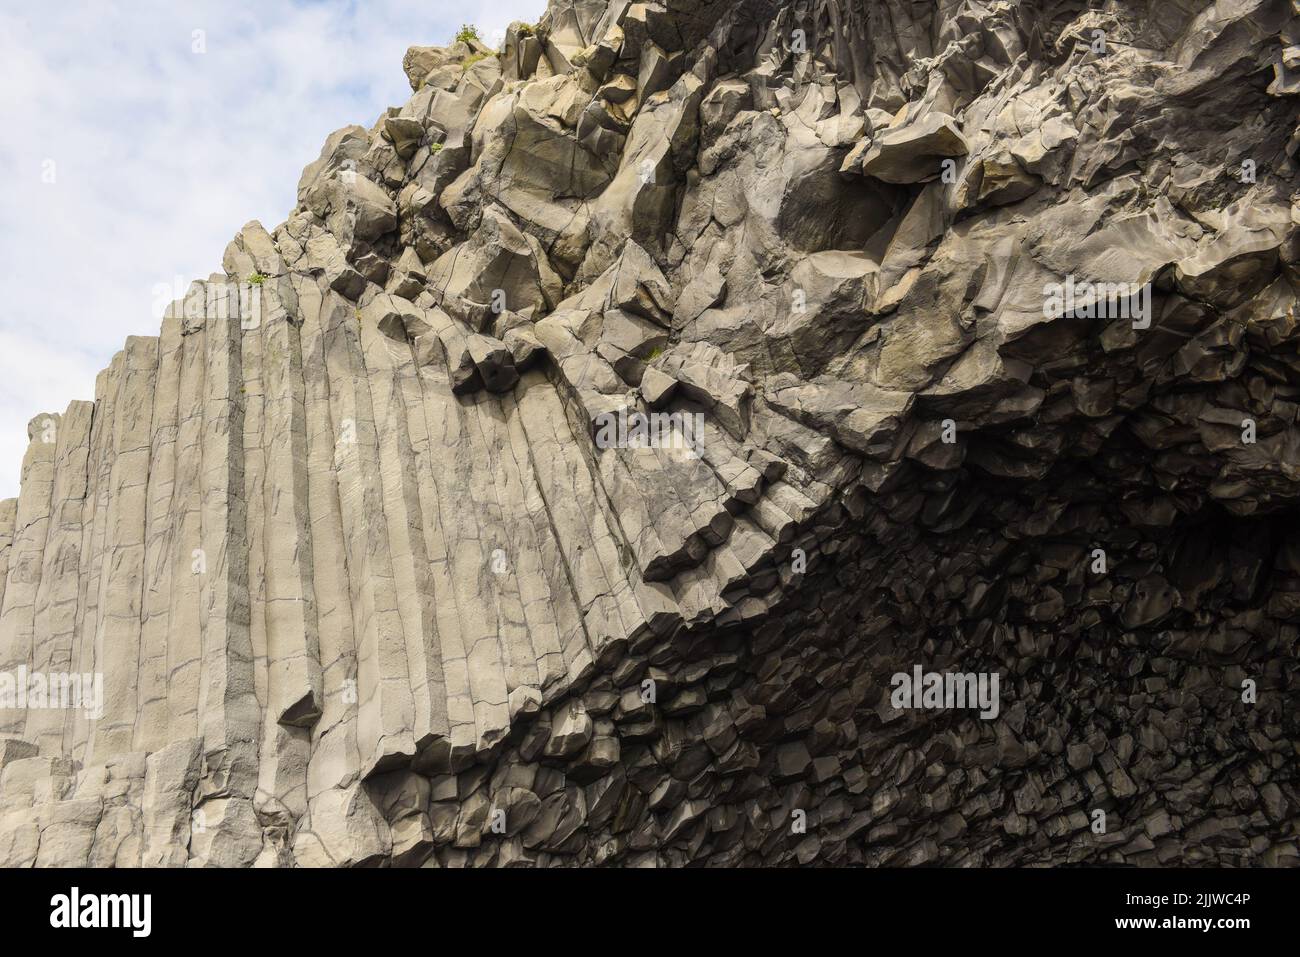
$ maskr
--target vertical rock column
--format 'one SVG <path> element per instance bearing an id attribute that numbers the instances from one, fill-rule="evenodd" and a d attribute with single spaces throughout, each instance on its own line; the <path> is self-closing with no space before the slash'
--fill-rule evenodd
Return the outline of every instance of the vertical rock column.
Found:
<path id="1" fill-rule="evenodd" d="M 472 461 L 464 454 L 463 412 L 451 391 L 449 370 L 444 351 L 435 339 L 422 361 L 420 372 L 438 503 L 441 544 L 430 549 L 435 563 L 444 551 L 458 622 L 455 639 L 443 641 L 444 665 L 454 742 L 453 756 L 469 756 L 459 745 L 465 730 L 461 721 L 473 711 L 475 749 L 492 745 L 504 731 L 507 695 L 494 610 L 485 599 L 483 580 L 489 572 L 489 557 L 482 548 L 472 485 L 482 479 L 474 474 Z"/>
<path id="2" fill-rule="evenodd" d="M 269 719 L 290 727 L 312 727 L 322 712 L 322 684 L 319 640 L 313 584 L 314 569 L 309 492 L 308 453 L 302 354 L 299 330 L 289 304 L 282 302 L 278 289 L 263 288 L 260 325 L 263 347 L 265 481 L 263 507 L 266 525 L 266 625 L 270 671 Z"/>
<path id="3" fill-rule="evenodd" d="M 300 335 L 306 444 L 307 496 L 313 559 L 310 587 L 314 595 L 322 679 L 321 714 L 312 731 L 312 753 L 308 768 L 308 800 L 355 778 L 360 762 L 357 747 L 356 643 L 351 598 L 351 575 L 344 548 L 339 488 L 334 473 L 338 436 L 333 423 L 330 404 L 330 379 L 325 355 L 324 294 L 313 280 L 303 279 L 294 283 L 301 324 Z"/>
<path id="4" fill-rule="evenodd" d="M 73 659 L 75 672 L 102 674 L 102 666 L 97 664 L 96 650 L 105 550 L 109 533 L 107 525 L 113 461 L 115 457 L 114 419 L 124 354 L 119 352 L 97 378 L 95 392 L 95 410 L 91 427 L 90 450 L 87 472 L 87 491 L 83 506 L 81 568 L 86 570 L 79 583 L 80 598 L 77 617 Z M 75 761 L 85 761 L 90 752 L 93 725 L 84 711 L 70 715 L 63 753 Z"/>
<path id="5" fill-rule="evenodd" d="M 8 572 L 10 554 L 14 538 L 15 526 L 17 514 L 17 499 L 10 499 L 0 500 L 0 609 L 3 609 L 3 603 Z"/>
<path id="6" fill-rule="evenodd" d="M 250 497 L 250 525 L 256 508 L 266 529 L 262 544 L 265 578 L 261 611 L 265 632 L 266 684 L 257 808 L 259 819 L 274 835 L 260 863 L 278 863 L 295 821 L 307 812 L 307 770 L 311 749 L 311 728 L 321 716 L 323 690 L 316 608 L 313 593 L 313 545 L 310 525 L 307 436 L 297 302 L 289 279 L 267 280 L 253 300 L 257 306 L 243 314 L 244 343 L 260 342 L 262 423 L 257 436 L 263 457 L 263 480 L 259 495 Z"/>
<path id="7" fill-rule="evenodd" d="M 209 318 L 204 324 L 206 374 L 203 401 L 201 500 L 202 549 L 207 561 L 200 592 L 202 667 L 198 707 L 204 759 L 197 813 L 201 816 L 191 842 L 191 864 L 241 866 L 250 863 L 261 850 L 261 831 L 251 803 L 257 780 L 257 739 L 260 711 L 255 693 L 253 654 L 249 628 L 248 561 L 243 448 L 244 401 L 241 366 L 241 330 L 237 321 Z"/>
<path id="8" fill-rule="evenodd" d="M 203 548 L 202 499 L 204 396 L 207 386 L 206 341 L 202 324 L 186 320 L 182 323 L 177 409 L 176 467 L 172 499 L 172 527 L 167 559 L 171 568 L 171 585 L 168 609 L 167 677 L 167 721 L 171 739 L 199 737 L 198 706 L 202 667 L 202 627 L 200 621 L 200 595 L 209 570 L 209 557 Z M 164 329 L 164 344 L 169 339 Z"/>
<path id="9" fill-rule="evenodd" d="M 445 497 L 442 491 L 449 486 L 447 455 L 441 441 L 446 417 L 437 384 L 451 390 L 441 346 L 434 335 L 426 337 L 415 351 L 416 380 L 403 384 L 410 392 L 408 418 L 417 477 L 417 489 L 434 598 L 435 624 L 438 636 L 448 731 L 446 741 L 431 756 L 440 767 L 457 768 L 472 755 L 477 738 L 473 699 L 470 689 L 463 635 L 466 618 L 459 605 L 450 551 L 449 531 L 444 519 Z"/>
<path id="10" fill-rule="evenodd" d="M 17 501 L 13 540 L 10 547 L 3 608 L 0 612 L 0 670 L 17 676 L 17 668 L 31 666 L 34 637 L 36 601 L 49 523 L 59 416 L 48 414 L 35 417 L 27 426 L 30 443 L 23 462 L 21 491 Z M 21 736 L 25 731 L 26 713 L 23 709 L 0 708 L 0 734 Z"/>
<path id="11" fill-rule="evenodd" d="M 111 489 L 106 523 L 109 541 L 100 570 L 100 613 L 95 634 L 95 668 L 103 673 L 104 709 L 101 719 L 93 726 L 89 757 L 131 751 L 139 705 L 139 674 L 146 501 L 150 460 L 153 401 L 159 341 L 152 337 L 130 337 L 127 341 L 118 387 L 113 433 L 115 455 L 109 480 Z"/>
<path id="12" fill-rule="evenodd" d="M 36 601 L 33 659 L 33 668 L 47 675 L 64 675 L 71 671 L 79 594 L 83 512 L 87 486 L 87 473 L 93 405 L 85 401 L 71 403 L 58 425 L 49 533 Z M 24 737 L 46 754 L 59 754 L 62 748 L 65 731 L 73 716 L 67 711 L 50 708 L 29 710 Z M 94 707 L 93 701 L 65 701 L 84 710 Z M 76 686 L 84 697 L 93 691 L 93 682 Z"/>
<path id="13" fill-rule="evenodd" d="M 173 511 L 177 469 L 178 407 L 183 350 L 182 326 L 179 319 L 170 315 L 163 319 L 158 349 L 158 368 L 153 390 L 154 411 L 145 521 L 145 546 L 139 674 L 140 705 L 135 731 L 134 749 L 151 752 L 165 746 L 169 740 L 169 660 L 173 640 L 170 617 L 174 568 L 170 553 L 180 519 Z"/>
<path id="14" fill-rule="evenodd" d="M 427 755 L 432 748 L 443 749 L 449 732 L 441 647 L 436 630 L 432 576 L 424 532 L 417 467 L 410 420 L 413 409 L 423 414 L 415 365 L 400 314 L 393 309 L 397 301 L 385 296 L 374 299 L 360 315 L 360 340 L 368 374 L 377 434 L 384 508 L 393 574 L 406 643 L 406 659 L 414 712 L 413 735 L 417 752 Z"/>
<path id="15" fill-rule="evenodd" d="M 358 744 L 363 775 L 405 763 L 414 756 L 413 705 L 407 668 L 404 630 L 397 599 L 385 515 L 375 420 L 357 327 L 358 311 L 336 295 L 331 294 L 321 315 L 325 325 L 326 358 L 331 384 L 331 402 L 337 434 L 335 458 L 344 538 L 351 578 L 357 645 Z"/>

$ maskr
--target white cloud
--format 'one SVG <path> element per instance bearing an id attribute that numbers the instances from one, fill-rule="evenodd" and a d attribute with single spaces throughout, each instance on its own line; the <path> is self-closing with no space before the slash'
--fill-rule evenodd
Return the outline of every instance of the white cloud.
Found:
<path id="1" fill-rule="evenodd" d="M 486 39 L 516 19 L 536 21 L 546 0 L 242 0 L 71 1 L 0 10 L 0 62 L 6 64 L 0 106 L 0 251 L 0 498 L 16 495 L 28 421 L 41 412 L 61 412 L 72 399 L 93 399 L 94 378 L 130 335 L 156 335 L 153 287 L 219 272 L 223 249 L 244 223 L 254 218 L 273 229 L 293 208 L 298 177 L 332 131 L 355 122 L 369 127 L 386 107 L 401 104 L 412 94 L 400 65 L 407 46 L 448 42 L 463 21 L 476 24 Z M 192 52 L 198 30 L 207 52 Z"/>

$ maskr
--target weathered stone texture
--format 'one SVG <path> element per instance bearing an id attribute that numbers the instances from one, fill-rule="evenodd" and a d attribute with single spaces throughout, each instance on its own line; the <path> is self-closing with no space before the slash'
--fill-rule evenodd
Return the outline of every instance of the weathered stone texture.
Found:
<path id="1" fill-rule="evenodd" d="M 0 671 L 101 673 L 103 713 L 0 706 L 0 864 L 113 866 L 949 864 L 1300 864 L 1296 697 L 1300 640 L 1300 352 L 1297 164 L 1300 20 L 1289 3 L 918 3 L 899 0 L 554 0 L 538 26 L 513 25 L 498 56 L 476 42 L 410 49 L 402 65 L 414 96 L 366 128 L 339 130 L 301 177 L 297 209 L 272 233 L 251 222 L 150 338 L 133 337 L 98 380 L 94 401 L 33 419 L 19 499 L 0 503 Z M 918 667 L 999 677 L 997 712 L 895 708 L 890 679 Z M 693 443 L 597 442 L 606 417 L 654 411 L 702 419 Z M 1053 311 L 1049 289 L 1067 283 L 1134 284 L 1136 317 L 1085 291 Z"/>

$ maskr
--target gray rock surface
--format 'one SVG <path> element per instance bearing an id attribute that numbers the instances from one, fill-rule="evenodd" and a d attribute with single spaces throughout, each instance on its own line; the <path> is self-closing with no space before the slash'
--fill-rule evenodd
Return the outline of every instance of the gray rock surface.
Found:
<path id="1" fill-rule="evenodd" d="M 0 865 L 257 866 L 1300 864 L 1296 704 L 1300 631 L 1300 372 L 1297 12 L 1284 1 L 1048 4 L 738 0 L 554 0 L 539 25 L 513 24 L 498 55 L 473 42 L 409 50 L 410 102 L 331 136 L 301 179 L 297 208 L 272 232 L 253 221 L 150 338 L 134 337 L 97 380 L 95 400 L 33 420 L 19 499 L 0 503 L 0 671 L 101 675 L 103 710 L 0 707 Z M 996 712 L 895 706 L 890 682 L 917 669 L 999 677 Z M 596 442 L 601 421 L 653 413 L 703 425 L 670 441 Z"/>

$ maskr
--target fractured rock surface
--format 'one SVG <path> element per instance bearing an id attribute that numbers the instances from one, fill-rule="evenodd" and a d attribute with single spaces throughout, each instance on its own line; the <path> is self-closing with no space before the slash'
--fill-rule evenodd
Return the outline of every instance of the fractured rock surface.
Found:
<path id="1" fill-rule="evenodd" d="M 408 51 L 409 103 L 334 134 L 300 180 L 298 208 L 273 233 L 251 222 L 150 338 L 132 337 L 97 381 L 95 401 L 33 419 L 20 499 L 0 503 L 0 674 L 98 675 L 102 708 L 51 708 L 0 696 L 0 865 L 241 866 L 1300 864 L 1296 709 L 1300 620 L 1300 329 L 1297 314 L 1300 19 L 1286 2 L 939 3 L 896 0 L 554 0 L 538 26 L 513 25 L 498 55 L 473 41 Z M 997 676 L 995 708 L 900 706 L 893 690 L 912 672 Z M 689 443 L 597 442 L 602 417 L 656 412 L 705 423 Z"/>

